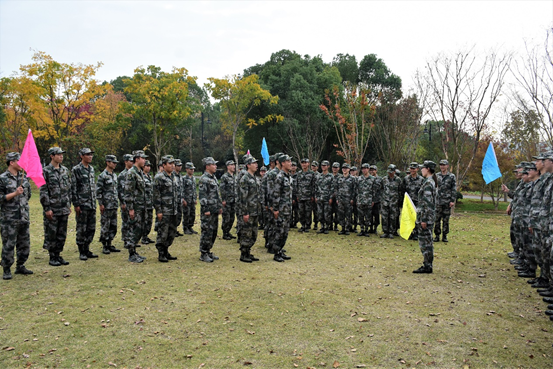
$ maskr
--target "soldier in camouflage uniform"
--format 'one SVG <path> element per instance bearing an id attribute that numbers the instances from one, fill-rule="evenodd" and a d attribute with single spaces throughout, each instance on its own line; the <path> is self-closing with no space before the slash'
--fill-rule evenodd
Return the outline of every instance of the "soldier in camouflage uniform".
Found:
<path id="1" fill-rule="evenodd" d="M 381 212 L 383 233 L 380 237 L 393 239 L 396 231 L 396 219 L 399 215 L 399 205 L 401 179 L 396 174 L 396 167 L 394 164 L 390 164 L 387 171 L 388 174 L 382 181 Z"/>
<path id="2" fill-rule="evenodd" d="M 451 213 L 451 208 L 454 207 L 456 200 L 456 179 L 454 174 L 448 172 L 449 166 L 448 161 L 444 159 L 439 162 L 440 169 L 440 173 L 437 174 L 438 180 L 438 197 L 436 213 L 436 219 L 434 231 L 435 237 L 433 242 L 440 242 L 441 224 L 443 222 L 443 231 L 442 242 L 448 242 L 447 234 L 449 233 L 449 221 Z"/>
<path id="3" fill-rule="evenodd" d="M 410 174 L 403 178 L 400 193 L 400 199 L 403 199 L 404 193 L 408 193 L 416 208 L 418 203 L 418 193 L 421 186 L 424 181 L 424 178 L 418 174 L 419 168 L 419 164 L 416 162 L 411 162 L 409 168 Z M 417 228 L 416 226 L 409 238 L 409 239 L 416 240 L 418 239 Z"/>
<path id="4" fill-rule="evenodd" d="M 94 169 L 90 164 L 92 161 L 94 152 L 88 148 L 84 148 L 80 150 L 81 162 L 72 168 L 71 186 L 72 192 L 72 203 L 74 207 L 76 215 L 76 240 L 81 260 L 85 261 L 90 258 L 97 258 L 98 256 L 90 251 L 90 245 L 94 238 L 96 227 L 96 194 Z"/>
<path id="5" fill-rule="evenodd" d="M 101 233 L 100 240 L 103 246 L 103 254 L 109 254 L 112 252 L 120 252 L 120 250 L 114 247 L 112 243 L 117 233 L 117 215 L 118 205 L 117 176 L 114 172 L 118 162 L 116 156 L 112 155 L 106 155 L 105 159 L 106 163 L 106 168 L 98 177 L 96 189 L 96 196 L 100 210 L 101 216 Z"/>
<path id="6" fill-rule="evenodd" d="M 351 166 L 350 171 L 350 176 L 352 176 L 354 180 L 354 191 L 353 189 L 354 197 L 354 201 L 352 205 L 351 227 L 350 232 L 358 233 L 357 232 L 357 226 L 359 225 L 358 214 L 357 200 L 358 186 L 359 179 L 358 172 L 358 168 L 355 166 Z"/>
<path id="7" fill-rule="evenodd" d="M 539 172 L 534 163 L 528 163 L 524 166 L 523 175 L 523 180 L 526 184 L 520 193 L 520 197 L 517 201 L 517 217 L 521 222 L 521 237 L 522 261 L 521 265 L 516 265 L 515 268 L 518 272 L 518 277 L 529 278 L 535 278 L 538 263 L 532 246 L 532 235 L 529 231 L 531 214 L 531 204 L 535 182 L 539 177 Z M 537 279 L 532 282 L 537 282 Z"/>
<path id="8" fill-rule="evenodd" d="M 219 258 L 210 252 L 217 236 L 218 226 L 218 218 L 222 213 L 222 202 L 219 193 L 219 188 L 217 180 L 214 175 L 217 169 L 217 162 L 211 157 L 203 158 L 203 163 L 205 167 L 205 173 L 200 177 L 199 188 L 199 192 L 201 221 L 200 251 L 201 255 L 200 260 L 206 262 L 212 262 Z"/>
<path id="9" fill-rule="evenodd" d="M 132 168 L 133 164 L 133 158 L 131 154 L 125 154 L 123 157 L 125 168 L 119 175 L 117 181 L 117 189 L 119 201 L 121 212 L 122 225 L 121 230 L 121 238 L 124 245 L 126 245 L 128 236 L 129 228 L 128 226 L 129 222 L 128 210 L 127 209 L 123 197 L 124 190 L 128 171 Z"/>
<path id="10" fill-rule="evenodd" d="M 297 168 L 297 164 L 294 160 L 292 162 L 290 173 L 290 177 L 292 186 L 292 207 L 293 211 L 292 212 L 292 216 L 290 222 L 290 228 L 297 228 L 297 224 L 299 220 L 299 206 L 298 201 L 297 175 L 298 177 Z"/>
<path id="11" fill-rule="evenodd" d="M 337 179 L 335 191 L 338 204 L 338 209 L 341 228 L 339 235 L 349 235 L 351 229 L 352 207 L 355 200 L 355 183 L 356 179 L 350 175 L 350 166 L 347 162 L 342 165 L 342 173 L 344 174 Z"/>
<path id="12" fill-rule="evenodd" d="M 185 165 L 186 174 L 183 178 L 183 195 L 184 199 L 183 206 L 183 226 L 185 234 L 199 234 L 193 228 L 195 220 L 197 199 L 196 184 L 194 177 L 194 172 L 195 168 L 192 162 L 187 162 Z"/>
<path id="13" fill-rule="evenodd" d="M 52 147 L 47 151 L 52 162 L 43 168 L 43 176 L 46 183 L 40 187 L 40 201 L 43 208 L 44 240 L 43 248 L 49 251 L 49 265 L 54 266 L 68 265 L 70 263 L 65 261 L 61 255 L 66 241 L 67 233 L 68 218 L 71 211 L 71 187 L 69 171 L 65 166 L 61 165 L 63 161 L 65 151 L 58 147 Z"/>
<path id="14" fill-rule="evenodd" d="M 418 269 L 413 271 L 413 273 L 433 273 L 433 258 L 432 225 L 435 220 L 436 212 L 436 198 L 437 196 L 435 184 L 435 172 L 436 164 L 431 161 L 425 161 L 422 166 L 422 174 L 425 180 L 419 190 L 417 198 L 418 205 L 417 210 L 416 227 L 419 227 L 419 246 L 423 256 L 423 265 Z"/>
<path id="15" fill-rule="evenodd" d="M 313 222 L 313 230 L 318 230 L 318 224 L 319 222 L 317 205 L 315 201 L 315 196 L 314 194 L 314 199 L 312 203 L 312 214 L 310 217 L 312 216 Z M 317 187 L 317 182 L 320 177 L 321 173 L 318 171 L 319 167 L 319 163 L 317 161 L 313 161 L 311 164 L 311 169 L 313 172 L 315 176 L 314 185 L 314 193 L 316 193 Z"/>
<path id="16" fill-rule="evenodd" d="M 362 173 L 357 182 L 357 208 L 360 227 L 360 232 L 357 236 L 362 236 L 369 237 L 370 235 L 369 231 L 371 226 L 371 220 L 372 208 L 374 204 L 373 200 L 374 182 L 374 177 L 369 174 L 369 163 L 363 163 L 361 167 Z"/>
<path id="17" fill-rule="evenodd" d="M 515 217 L 517 205 L 517 201 L 521 190 L 524 185 L 524 181 L 522 179 L 522 163 L 516 165 L 513 171 L 515 176 L 518 181 L 516 188 L 512 191 L 504 184 L 502 184 L 502 190 L 508 197 L 512 199 L 507 208 L 507 213 L 511 218 L 510 235 L 513 251 L 508 253 L 508 257 L 514 260 L 510 260 L 511 264 L 520 264 L 520 254 L 521 254 L 519 246 L 520 246 L 519 242 L 517 224 L 515 220 Z"/>
<path id="18" fill-rule="evenodd" d="M 275 224 L 273 237 L 274 237 L 273 249 L 274 253 L 274 261 L 281 262 L 292 258 L 285 254 L 284 249 L 288 236 L 290 225 L 290 220 L 292 216 L 292 185 L 290 175 L 292 164 L 291 158 L 287 155 L 281 155 L 278 159 L 282 170 L 279 171 L 275 179 L 271 192 L 272 197 L 271 202 L 270 209 L 273 215 Z"/>
<path id="19" fill-rule="evenodd" d="M 28 201 L 31 197 L 31 188 L 26 176 L 23 172 L 23 168 L 19 164 L 20 154 L 16 152 L 11 152 L 6 155 L 6 162 L 8 169 L 0 175 L 0 232 L 2 240 L 2 253 L 1 257 L 3 270 L 3 279 L 6 280 L 12 279 L 11 268 L 14 262 L 14 250 L 16 250 L 17 260 L 15 274 L 34 274 L 24 266 L 29 256 L 30 250 L 30 239 L 29 228 L 30 222 Z"/>
<path id="20" fill-rule="evenodd" d="M 183 216 L 184 197 L 183 196 L 183 176 L 181 175 L 182 167 L 182 161 L 179 159 L 175 159 L 175 169 L 172 174 L 175 178 L 177 184 L 179 197 L 179 201 L 180 205 L 177 210 L 177 228 L 176 237 L 180 237 L 184 235 L 184 234 L 178 231 L 178 227 L 181 223 Z"/>
<path id="21" fill-rule="evenodd" d="M 153 201 L 156 212 L 156 217 L 158 220 L 158 229 L 156 241 L 156 247 L 158 251 L 158 260 L 161 262 L 167 262 L 170 260 L 177 260 L 177 257 L 172 256 L 168 250 L 172 244 L 176 235 L 177 227 L 177 210 L 180 205 L 178 187 L 175 176 L 172 176 L 175 160 L 172 155 L 166 155 L 161 158 L 163 170 L 154 177 L 153 192 Z"/>
<path id="22" fill-rule="evenodd" d="M 234 160 L 230 160 L 226 162 L 227 172 L 221 176 L 219 188 L 220 188 L 220 194 L 223 206 L 222 222 L 223 240 L 229 240 L 237 238 L 230 233 L 232 227 L 234 223 L 236 214 L 236 206 L 237 184 L 235 175 L 236 167 Z"/>
<path id="23" fill-rule="evenodd" d="M 255 243 L 257 239 L 259 208 L 258 209 L 259 195 L 259 188 L 258 183 L 255 177 L 255 173 L 258 167 L 257 160 L 251 156 L 245 159 L 245 164 L 247 168 L 247 172 L 242 177 L 238 185 L 238 213 L 242 218 L 240 230 L 240 250 L 241 252 L 240 261 L 249 263 L 260 260 L 251 254 L 251 248 Z"/>
<path id="24" fill-rule="evenodd" d="M 245 164 L 240 164 L 239 167 L 239 171 L 237 175 L 235 176 L 236 190 L 235 195 L 237 198 L 238 194 L 237 192 L 238 190 L 238 185 L 243 176 L 247 174 L 247 169 Z M 240 244 L 240 237 L 241 233 L 240 231 L 241 227 L 243 224 L 243 219 L 241 213 L 240 215 L 238 211 L 239 207 L 235 207 L 236 211 L 236 223 L 237 235 L 238 235 L 237 239 L 237 243 Z M 249 158 L 253 157 L 249 154 L 245 154 L 242 159 L 245 163 Z"/>
<path id="25" fill-rule="evenodd" d="M 315 199 L 315 183 L 316 177 L 314 172 L 309 169 L 309 159 L 305 158 L 301 160 L 302 171 L 297 174 L 295 179 L 296 195 L 299 212 L 299 221 L 301 225 L 299 232 L 309 232 L 311 225 L 311 221 L 312 205 Z"/>
<path id="26" fill-rule="evenodd" d="M 338 231 L 338 225 L 340 221 L 339 218 L 338 203 L 337 205 L 336 191 L 335 191 L 339 177 L 343 176 L 340 172 L 340 165 L 338 162 L 334 162 L 332 166 L 333 184 L 332 207 L 332 215 L 334 226 L 334 231 Z M 332 228 L 329 229 L 332 230 Z"/>
<path id="27" fill-rule="evenodd" d="M 321 228 L 317 233 L 321 233 L 328 234 L 328 230 L 332 230 L 332 204 L 333 200 L 332 197 L 334 193 L 334 176 L 328 171 L 329 167 L 329 163 L 326 159 L 321 162 L 322 172 L 316 184 L 316 202 L 318 214 L 318 218 L 321 224 Z"/>
<path id="28" fill-rule="evenodd" d="M 371 215 L 371 228 L 369 231 L 369 233 L 377 234 L 377 229 L 380 224 L 380 209 L 381 205 L 382 185 L 382 178 L 378 176 L 377 169 L 378 169 L 376 165 L 371 165 L 369 168 L 369 174 L 374 177 L 373 194 L 373 200 L 374 204 L 372 208 Z"/>
<path id="29" fill-rule="evenodd" d="M 153 179 L 150 174 L 151 168 L 151 164 L 149 160 L 146 160 L 143 170 L 145 180 L 146 192 L 146 215 L 141 244 L 148 244 L 155 242 L 148 237 L 151 231 L 153 222 Z"/>
<path id="30" fill-rule="evenodd" d="M 271 210 L 273 198 L 274 184 L 277 176 L 280 171 L 281 165 L 277 158 L 284 154 L 278 153 L 270 157 L 270 164 L 274 167 L 264 176 L 265 183 L 262 182 L 262 191 L 264 198 L 264 206 L 268 212 L 267 223 L 264 231 L 265 245 L 268 253 L 274 253 L 274 235 L 276 224 L 276 220 Z"/>
<path id="31" fill-rule="evenodd" d="M 266 174 L 267 170 L 266 166 L 262 166 L 259 171 L 260 172 L 260 176 L 256 177 L 256 178 L 258 182 L 259 192 L 258 190 L 259 198 L 259 206 L 258 217 L 259 225 L 258 229 L 260 230 L 264 230 L 265 228 L 267 212 L 263 204 L 264 202 L 264 198 L 262 188 L 263 179 Z"/>
<path id="32" fill-rule="evenodd" d="M 147 259 L 137 253 L 136 249 L 142 237 L 146 214 L 146 188 L 145 177 L 143 172 L 143 168 L 148 157 L 142 150 L 137 150 L 133 152 L 133 167 L 129 169 L 127 174 L 123 196 L 128 211 L 129 221 L 129 231 L 125 246 L 129 253 L 129 261 L 135 263 L 140 263 Z"/>

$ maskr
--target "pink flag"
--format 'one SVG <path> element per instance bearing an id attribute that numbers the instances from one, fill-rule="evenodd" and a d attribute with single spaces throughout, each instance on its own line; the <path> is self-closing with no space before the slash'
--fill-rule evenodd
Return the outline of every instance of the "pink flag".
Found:
<path id="1" fill-rule="evenodd" d="M 32 179 L 39 188 L 46 183 L 43 176 L 42 166 L 35 142 L 30 128 L 28 134 L 19 162 L 19 164 L 26 172 L 28 177 Z"/>
<path id="2" fill-rule="evenodd" d="M 248 148 L 247 155 L 251 155 L 250 152 L 250 150 Z"/>

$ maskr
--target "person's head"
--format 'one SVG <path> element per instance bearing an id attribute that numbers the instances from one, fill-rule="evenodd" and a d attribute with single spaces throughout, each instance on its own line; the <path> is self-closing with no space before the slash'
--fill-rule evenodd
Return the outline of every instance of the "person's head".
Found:
<path id="1" fill-rule="evenodd" d="M 246 168 L 249 173 L 253 174 L 257 171 L 258 167 L 258 164 L 256 159 L 252 156 L 250 156 L 250 157 L 246 159 L 245 164 Z"/>
<path id="2" fill-rule="evenodd" d="M 264 166 L 263 165 L 260 169 L 260 176 L 263 177 L 264 177 L 265 173 L 266 175 L 267 170 L 268 169 Z"/>
<path id="3" fill-rule="evenodd" d="M 233 160 L 229 160 L 226 162 L 226 166 L 227 170 L 230 174 L 234 174 L 236 170 L 236 166 L 234 161 Z"/>
<path id="4" fill-rule="evenodd" d="M 116 156 L 114 155 L 106 155 L 105 157 L 106 167 L 111 171 L 113 171 L 116 167 L 119 162 L 118 161 Z"/>
<path id="5" fill-rule="evenodd" d="M 59 147 L 52 147 L 48 150 L 48 154 L 50 157 L 52 165 L 53 164 L 59 165 L 63 162 L 64 156 L 65 151 L 64 151 Z"/>
<path id="6" fill-rule="evenodd" d="M 148 160 L 146 160 L 143 168 L 144 173 L 147 174 L 151 171 L 151 162 Z"/>
<path id="7" fill-rule="evenodd" d="M 284 154 L 280 156 L 278 160 L 280 164 L 282 170 L 286 171 L 287 172 L 291 171 L 293 165 L 291 159 L 291 157 L 285 154 Z"/>
<path id="8" fill-rule="evenodd" d="M 81 161 L 82 163 L 87 165 L 91 163 L 92 161 L 94 152 L 89 148 L 84 148 L 80 150 L 79 154 L 81 158 Z"/>
<path id="9" fill-rule="evenodd" d="M 297 169 L 297 163 L 295 161 L 291 161 L 291 167 L 290 169 L 292 173 L 296 173 Z"/>
<path id="10" fill-rule="evenodd" d="M 175 160 L 173 156 L 171 155 L 166 155 L 161 158 L 161 162 L 160 162 L 163 168 L 163 172 L 164 170 L 167 174 L 171 174 L 174 171 L 175 167 L 174 162 L 175 164 Z"/>
<path id="11" fill-rule="evenodd" d="M 371 165 L 369 168 L 369 174 L 373 176 L 376 176 L 377 174 L 377 169 L 378 169 L 376 165 Z"/>
<path id="12" fill-rule="evenodd" d="M 449 168 L 449 164 L 448 160 L 444 159 L 442 159 L 441 161 L 440 159 L 439 165 L 440 171 L 443 173 L 447 173 L 447 172 Z"/>
<path id="13" fill-rule="evenodd" d="M 309 170 L 309 166 L 310 162 L 308 158 L 304 158 L 302 159 L 301 160 L 301 165 L 302 171 L 306 171 Z"/>
<path id="14" fill-rule="evenodd" d="M 419 170 L 419 164 L 416 162 L 411 162 L 409 167 L 409 171 L 411 176 L 416 177 Z"/>
<path id="15" fill-rule="evenodd" d="M 188 162 L 185 164 L 185 168 L 187 175 L 192 176 L 194 173 L 195 167 L 193 163 L 192 162 Z"/>
<path id="16" fill-rule="evenodd" d="M 553 172 L 553 152 L 549 152 L 545 154 L 547 155 L 543 161 L 544 166 L 544 170 L 547 172 Z"/>
<path id="17" fill-rule="evenodd" d="M 7 164 L 9 170 L 11 171 L 15 171 L 19 172 L 23 170 L 23 168 L 19 165 L 20 155 L 18 152 L 9 152 L 6 156 L 6 166 Z"/>
<path id="18" fill-rule="evenodd" d="M 540 173 L 535 163 L 533 162 L 531 163 L 529 163 L 526 167 L 526 169 L 528 173 L 528 177 L 530 181 L 533 181 L 537 179 L 540 175 Z"/>
<path id="19" fill-rule="evenodd" d="M 395 176 L 397 168 L 394 164 L 390 164 L 388 167 L 387 172 L 389 177 L 392 178 Z"/>
<path id="20" fill-rule="evenodd" d="M 321 168 L 324 173 L 328 173 L 330 163 L 328 162 L 330 161 L 324 160 L 321 163 Z"/>
<path id="21" fill-rule="evenodd" d="M 332 170 L 333 174 L 338 174 L 340 169 L 340 164 L 338 162 L 334 162 L 332 165 Z"/>
<path id="22" fill-rule="evenodd" d="M 133 151 L 133 161 L 134 165 L 143 170 L 146 160 L 148 157 L 144 152 L 143 150 L 135 150 L 137 151 Z"/>
<path id="23" fill-rule="evenodd" d="M 130 169 L 133 165 L 134 161 L 133 159 L 133 155 L 129 154 L 125 154 L 123 157 L 124 162 L 126 169 Z"/>
<path id="24" fill-rule="evenodd" d="M 348 176 L 350 173 L 350 165 L 348 163 L 344 163 L 342 166 L 342 172 L 344 176 Z"/>
<path id="25" fill-rule="evenodd" d="M 369 175 L 370 165 L 367 163 L 363 163 L 361 166 L 361 171 L 363 176 L 367 177 Z"/>
<path id="26" fill-rule="evenodd" d="M 216 161 L 211 157 L 207 157 L 203 159 L 203 163 L 205 167 L 205 171 L 210 174 L 214 174 L 217 170 L 217 161 Z"/>
<path id="27" fill-rule="evenodd" d="M 180 173 L 182 170 L 182 161 L 179 159 L 175 159 L 175 171 L 176 173 Z"/>
<path id="28" fill-rule="evenodd" d="M 358 168 L 356 166 L 352 166 L 350 169 L 350 175 L 355 176 L 359 175 L 358 174 Z"/>
<path id="29" fill-rule="evenodd" d="M 425 177 L 426 178 L 431 176 L 435 173 L 436 167 L 436 163 L 432 161 L 428 160 L 427 159 L 421 166 L 421 172 L 424 178 Z"/>
<path id="30" fill-rule="evenodd" d="M 313 161 L 311 164 L 311 169 L 312 171 L 317 172 L 319 167 L 319 163 L 317 161 Z"/>

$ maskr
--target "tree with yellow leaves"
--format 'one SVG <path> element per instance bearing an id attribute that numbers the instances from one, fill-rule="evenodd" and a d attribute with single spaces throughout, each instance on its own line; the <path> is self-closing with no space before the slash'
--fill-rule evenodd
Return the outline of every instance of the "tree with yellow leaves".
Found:
<path id="1" fill-rule="evenodd" d="M 238 163 L 238 149 L 242 148 L 242 141 L 246 131 L 254 126 L 263 124 L 269 121 L 273 121 L 278 122 L 283 120 L 283 116 L 270 114 L 256 120 L 248 116 L 254 107 L 258 106 L 265 102 L 269 104 L 278 104 L 278 96 L 273 96 L 269 91 L 262 88 L 258 82 L 258 75 L 253 74 L 246 77 L 241 77 L 236 75 L 222 79 L 212 78 L 208 78 L 209 83 L 204 86 L 211 94 L 214 99 L 219 100 L 222 110 L 221 118 L 223 130 L 232 137 L 233 153 L 236 163 Z"/>

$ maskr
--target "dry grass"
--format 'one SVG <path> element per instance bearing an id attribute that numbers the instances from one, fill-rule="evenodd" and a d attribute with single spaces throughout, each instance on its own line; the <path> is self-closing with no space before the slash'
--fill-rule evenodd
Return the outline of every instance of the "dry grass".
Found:
<path id="1" fill-rule="evenodd" d="M 541 312 L 547 306 L 522 278 L 517 278 L 505 255 L 510 249 L 508 233 L 509 218 L 501 215 L 459 213 L 453 218 L 449 244 L 438 243 L 435 247 L 435 272 L 431 275 L 415 275 L 410 272 L 420 265 L 422 258 L 416 242 L 351 236 L 300 234 L 292 230 L 287 248 L 293 260 L 275 264 L 260 242 L 253 249 L 262 261 L 252 264 L 239 263 L 237 243 L 217 239 L 214 250 L 221 259 L 209 265 L 198 261 L 198 235 L 177 238 L 171 252 L 180 259 L 166 264 L 157 262 L 155 248 L 150 244 L 139 251 L 148 258 L 141 266 L 128 263 L 125 252 L 83 262 L 78 260 L 73 231 L 69 234 L 64 257 L 72 263 L 65 267 L 49 268 L 47 255 L 42 249 L 41 213 L 37 195 L 32 200 L 32 251 L 27 266 L 35 271 L 34 276 L 15 275 L 12 281 L 0 281 L 0 367 L 82 367 L 223 368 L 254 367 L 258 368 L 409 367 L 549 367 L 551 363 L 550 320 Z M 95 242 L 92 249 L 100 253 L 100 244 Z"/>

